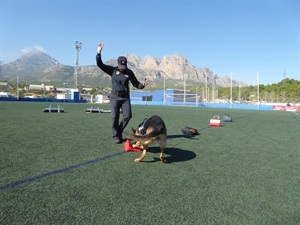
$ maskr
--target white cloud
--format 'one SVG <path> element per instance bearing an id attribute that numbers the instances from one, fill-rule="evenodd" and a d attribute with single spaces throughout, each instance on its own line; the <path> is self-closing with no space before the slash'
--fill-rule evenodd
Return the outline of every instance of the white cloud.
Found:
<path id="1" fill-rule="evenodd" d="M 25 54 L 33 52 L 44 52 L 44 50 L 43 46 L 37 46 L 39 45 L 32 47 L 27 47 L 22 49 L 21 52 L 22 55 Z"/>
<path id="2" fill-rule="evenodd" d="M 27 47 L 22 49 L 18 48 L 17 48 L 12 51 L 7 52 L 1 51 L 0 52 L 0 62 L 1 60 L 3 64 L 9 63 L 20 58 L 20 56 L 22 56 L 27 53 L 41 52 L 45 52 L 43 46 L 35 45 L 37 46 L 31 47 Z"/>

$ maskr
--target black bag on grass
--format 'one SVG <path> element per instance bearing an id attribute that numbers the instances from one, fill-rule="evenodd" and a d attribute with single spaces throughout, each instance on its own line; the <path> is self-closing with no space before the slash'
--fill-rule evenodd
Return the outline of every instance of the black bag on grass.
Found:
<path id="1" fill-rule="evenodd" d="M 182 131 L 184 135 L 188 136 L 199 135 L 200 134 L 197 129 L 189 127 L 184 127 L 186 128 L 182 128 L 181 131 Z"/>
<path id="2" fill-rule="evenodd" d="M 232 117 L 227 113 L 225 113 L 223 117 L 223 121 L 226 122 L 232 122 Z"/>

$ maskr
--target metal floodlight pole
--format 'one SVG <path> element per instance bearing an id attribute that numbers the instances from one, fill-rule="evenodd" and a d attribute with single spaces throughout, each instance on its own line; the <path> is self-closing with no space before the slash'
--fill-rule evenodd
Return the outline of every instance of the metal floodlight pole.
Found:
<path id="1" fill-rule="evenodd" d="M 215 91 L 216 81 L 216 77 L 213 77 L 212 90 L 212 100 L 213 104 L 215 101 Z"/>
<path id="2" fill-rule="evenodd" d="M 17 75 L 17 97 L 19 101 L 19 79 Z"/>
<path id="3" fill-rule="evenodd" d="M 238 100 L 240 104 L 241 102 L 241 85 L 239 85 L 239 89 L 238 89 L 239 91 L 239 95 Z"/>
<path id="4" fill-rule="evenodd" d="M 2 67 L 3 61 L 0 61 L 0 83 L 2 80 Z"/>
<path id="5" fill-rule="evenodd" d="M 79 52 L 82 47 L 82 43 L 78 41 L 76 41 L 74 46 L 76 50 L 75 66 L 74 79 L 74 88 L 77 89 L 78 87 L 78 73 L 79 67 L 78 69 L 79 61 Z"/>
<path id="6" fill-rule="evenodd" d="M 286 77 L 286 71 L 284 68 L 283 77 L 283 87 L 285 91 Z M 286 102 L 285 99 L 285 92 L 284 90 L 283 95 L 282 101 L 285 102 Z"/>
<path id="7" fill-rule="evenodd" d="M 166 103 L 166 98 L 165 100 L 166 96 L 166 74 L 164 74 L 164 91 L 163 104 L 164 106 Z"/>
<path id="8" fill-rule="evenodd" d="M 257 108 L 259 111 L 260 107 L 260 103 L 259 88 L 259 72 L 257 72 Z"/>
<path id="9" fill-rule="evenodd" d="M 184 80 L 184 106 L 186 103 L 186 75 L 184 72 L 184 78 L 183 76 Z"/>
<path id="10" fill-rule="evenodd" d="M 198 86 L 196 86 L 196 106 L 198 106 L 198 101 L 199 103 L 198 96 Z"/>
<path id="11" fill-rule="evenodd" d="M 232 71 L 231 74 L 231 81 L 230 94 L 230 108 L 232 108 L 232 98 L 233 100 L 232 92 Z"/>
<path id="12" fill-rule="evenodd" d="M 207 81 L 208 78 L 206 73 L 205 72 L 206 80 L 205 86 L 205 90 L 206 94 L 205 92 L 206 97 L 205 95 L 206 99 L 206 107 L 208 107 L 208 88 L 207 90 L 208 86 L 207 88 L 208 84 L 208 79 Z"/>

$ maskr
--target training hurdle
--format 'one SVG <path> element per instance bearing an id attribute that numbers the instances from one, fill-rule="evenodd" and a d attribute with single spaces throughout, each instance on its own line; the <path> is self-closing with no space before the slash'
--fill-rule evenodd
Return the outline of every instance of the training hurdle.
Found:
<path id="1" fill-rule="evenodd" d="M 64 108 L 61 108 L 59 104 L 57 108 L 52 108 L 50 104 L 48 108 L 44 108 L 43 111 L 44 112 L 52 113 L 50 112 L 59 113 L 63 113 L 64 112 Z"/>
<path id="2" fill-rule="evenodd" d="M 212 127 L 220 127 L 221 125 L 221 121 L 219 116 L 217 115 L 216 115 L 211 119 L 210 120 L 209 125 Z"/>
<path id="3" fill-rule="evenodd" d="M 88 113 L 101 113 L 101 112 L 103 109 L 98 108 L 100 107 L 96 108 L 90 107 L 92 108 L 89 108 L 85 109 L 85 112 Z"/>
<path id="4" fill-rule="evenodd" d="M 85 109 L 85 112 L 88 113 L 109 113 L 112 111 L 110 110 L 106 110 L 98 108 L 100 107 L 96 108 L 90 107 L 92 108 L 89 108 Z"/>
<path id="5" fill-rule="evenodd" d="M 98 108 L 100 107 L 96 108 L 90 107 L 92 108 L 89 108 L 85 109 L 85 112 L 88 113 L 111 113 L 111 110 L 106 110 Z M 120 113 L 122 113 L 122 110 L 120 110 Z"/>

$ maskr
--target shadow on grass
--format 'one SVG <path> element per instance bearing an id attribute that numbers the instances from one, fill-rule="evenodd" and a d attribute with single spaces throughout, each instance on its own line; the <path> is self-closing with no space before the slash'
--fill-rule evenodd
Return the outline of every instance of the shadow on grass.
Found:
<path id="1" fill-rule="evenodd" d="M 193 159 L 197 156 L 196 155 L 194 152 L 177 148 L 166 148 L 164 152 L 166 163 L 171 163 L 188 161 Z M 147 152 L 149 153 L 146 155 L 150 158 L 149 152 L 150 153 L 155 153 L 159 156 L 160 152 L 160 148 L 158 147 L 149 147 Z M 152 163 L 160 161 L 159 157 L 154 157 L 153 156 L 153 160 L 147 160 L 147 157 L 141 162 L 144 163 Z"/>
<path id="2" fill-rule="evenodd" d="M 182 134 L 177 134 L 175 135 L 168 135 L 167 138 L 168 139 L 183 138 L 185 138 L 193 140 L 198 140 L 196 137 L 200 135 L 189 136 Z"/>

